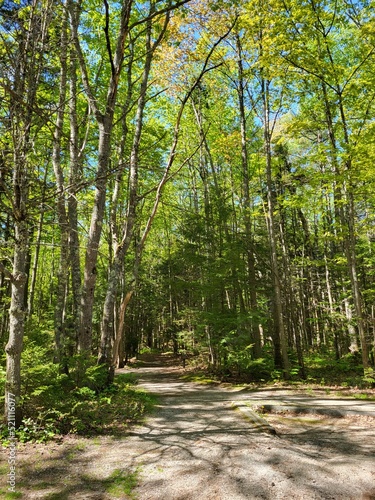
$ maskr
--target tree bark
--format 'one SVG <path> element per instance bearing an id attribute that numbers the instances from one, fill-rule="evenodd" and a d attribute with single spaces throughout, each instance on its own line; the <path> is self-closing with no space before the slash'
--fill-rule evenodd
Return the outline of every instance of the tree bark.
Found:
<path id="1" fill-rule="evenodd" d="M 5 396 L 5 414 L 8 418 L 8 404 L 9 400 L 15 400 L 15 417 L 16 427 L 20 426 L 22 419 L 22 412 L 20 403 L 21 389 L 21 354 L 23 347 L 23 341 L 25 325 L 26 311 L 24 306 L 25 300 L 27 276 L 25 271 L 26 267 L 27 256 L 29 248 L 28 233 L 28 226 L 26 218 L 25 207 L 21 208 L 21 214 L 15 224 L 15 235 L 17 243 L 14 253 L 14 260 L 12 277 L 11 282 L 11 299 L 9 323 L 9 338 L 5 348 L 6 356 L 6 373 Z M 20 188 L 23 193 L 22 198 L 27 194 L 25 185 L 16 181 L 15 187 Z"/>
<path id="2" fill-rule="evenodd" d="M 29 252 L 29 229 L 28 225 L 29 187 L 29 160 L 28 156 L 32 148 L 30 137 L 31 130 L 35 117 L 34 112 L 37 93 L 41 72 L 41 61 L 36 55 L 45 51 L 46 45 L 46 37 L 51 13 L 49 4 L 45 5 L 42 9 L 38 2 L 34 0 L 28 11 L 28 18 L 24 20 L 19 36 L 13 63 L 15 62 L 13 78 L 9 85 L 10 91 L 10 114 L 13 154 L 13 196 L 11 202 L 13 213 L 15 232 L 15 243 L 12 273 L 8 273 L 11 283 L 11 298 L 9 318 L 9 338 L 5 348 L 6 356 L 5 409 L 6 418 L 8 417 L 9 403 L 15 404 L 15 417 L 16 427 L 20 425 L 22 418 L 22 410 L 20 405 L 21 389 L 21 357 L 25 329 L 27 285 L 27 271 Z"/>
<path id="3" fill-rule="evenodd" d="M 57 275 L 57 283 L 54 327 L 55 325 L 55 361 L 59 363 L 63 362 L 66 341 L 65 320 L 65 312 L 67 288 L 69 273 L 69 227 L 66 207 L 64 177 L 61 162 L 61 144 L 63 133 L 67 83 L 67 10 L 64 10 L 64 15 L 61 28 L 60 75 L 59 95 L 58 108 L 54 134 L 52 158 L 52 162 L 56 181 L 57 193 L 56 207 L 58 222 L 60 230 L 60 257 Z"/>
<path id="4" fill-rule="evenodd" d="M 347 261 L 356 316 L 356 320 L 361 346 L 362 358 L 362 362 L 365 372 L 369 365 L 368 352 L 363 313 L 363 308 L 360 284 L 358 278 L 356 249 L 355 248 L 355 216 L 353 187 L 351 182 L 352 170 L 351 160 L 350 155 L 345 163 L 348 187 L 339 185 L 340 174 L 341 174 L 338 163 L 338 148 L 331 110 L 325 83 L 321 83 L 324 98 L 326 117 L 332 151 L 333 164 L 337 175 L 337 184 L 335 190 L 336 211 L 340 225 L 340 233 L 343 243 L 343 248 Z M 344 141 L 345 146 L 349 149 L 350 144 L 348 128 L 340 89 L 338 88 L 336 92 L 339 100 L 339 108 L 341 123 L 343 129 Z M 346 196 L 346 200 L 343 196 L 343 191 Z"/>
<path id="5" fill-rule="evenodd" d="M 88 72 L 81 47 L 78 30 L 79 20 L 79 12 L 76 5 L 70 1 L 69 8 L 74 43 L 79 61 L 84 89 L 98 125 L 99 132 L 98 147 L 98 165 L 96 174 L 94 203 L 86 248 L 83 285 L 82 289 L 80 313 L 80 328 L 78 336 L 78 349 L 85 357 L 91 353 L 92 337 L 92 321 L 95 287 L 97 275 L 97 262 L 103 221 L 105 210 L 106 192 L 114 114 L 121 72 L 125 50 L 125 43 L 128 35 L 130 15 L 133 1 L 127 0 L 122 3 L 121 15 L 114 56 L 111 51 L 108 32 L 109 28 L 108 19 L 105 29 L 111 74 L 108 86 L 104 112 L 101 112 L 89 80 Z"/>
<path id="6" fill-rule="evenodd" d="M 249 186 L 249 170 L 248 159 L 247 136 L 247 125 L 244 94 L 245 90 L 245 83 L 243 65 L 242 45 L 238 33 L 236 39 L 238 62 L 237 60 L 238 70 L 238 81 L 237 90 L 240 115 L 241 147 L 242 178 L 243 194 L 243 207 L 245 227 L 245 236 L 247 244 L 247 263 L 249 279 L 250 303 L 250 307 L 252 311 L 257 311 L 256 275 L 255 268 L 255 258 L 253 248 L 253 238 L 250 213 L 251 205 Z M 251 337 L 254 344 L 253 349 L 253 357 L 258 359 L 261 355 L 261 343 L 259 326 L 251 319 Z"/>
<path id="7" fill-rule="evenodd" d="M 39 259 L 42 236 L 43 227 L 44 223 L 44 219 L 45 207 L 44 208 L 45 198 L 46 184 L 47 180 L 48 170 L 46 167 L 43 183 L 43 190 L 42 195 L 41 210 L 37 227 L 37 233 L 35 243 L 35 251 L 32 265 L 31 270 L 30 287 L 28 296 L 27 315 L 30 319 L 34 311 L 34 303 L 36 284 L 38 271 Z"/>
<path id="8" fill-rule="evenodd" d="M 70 131 L 69 154 L 70 165 L 69 176 L 69 182 L 66 189 L 67 193 L 67 204 L 69 231 L 69 250 L 70 260 L 72 300 L 73 304 L 73 327 L 75 334 L 74 342 L 76 351 L 78 342 L 78 333 L 80 325 L 80 302 L 82 281 L 81 276 L 80 247 L 78 224 L 78 204 L 77 195 L 79 187 L 81 163 L 79 147 L 79 129 L 77 115 L 77 70 L 76 55 L 73 46 L 70 53 L 70 74 L 69 97 L 69 115 Z"/>
<path id="9" fill-rule="evenodd" d="M 274 308 L 275 318 L 274 322 L 275 330 L 275 334 L 278 338 L 280 344 L 283 375 L 286 380 L 290 377 L 290 370 L 289 359 L 287 349 L 287 341 L 284 322 L 282 297 L 278 258 L 276 233 L 275 222 L 275 215 L 272 172 L 271 132 L 270 128 L 269 103 L 269 88 L 270 82 L 262 77 L 263 122 L 264 132 L 264 145 L 266 165 L 267 204 L 267 225 L 268 229 L 271 258 L 272 279 L 274 292 Z"/>

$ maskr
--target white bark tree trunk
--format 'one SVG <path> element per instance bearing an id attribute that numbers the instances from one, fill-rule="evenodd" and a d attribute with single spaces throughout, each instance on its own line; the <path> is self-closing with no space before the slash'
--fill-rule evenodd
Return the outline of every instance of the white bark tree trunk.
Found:
<path id="1" fill-rule="evenodd" d="M 88 238 L 86 248 L 83 285 L 81 297 L 80 316 L 80 327 L 78 335 L 78 348 L 85 357 L 91 353 L 92 333 L 92 322 L 95 288 L 97 273 L 97 262 L 105 208 L 107 182 L 114 114 L 117 99 L 117 95 L 129 26 L 130 16 L 133 0 L 125 0 L 122 4 L 120 19 L 120 24 L 117 36 L 115 52 L 112 54 L 109 35 L 109 12 L 106 21 L 106 25 L 104 29 L 106 36 L 108 56 L 111 69 L 111 76 L 108 86 L 104 112 L 101 111 L 89 79 L 87 68 L 80 42 L 79 31 L 79 10 L 77 5 L 70 0 L 69 8 L 73 38 L 82 76 L 82 82 L 91 108 L 98 124 L 99 133 L 98 146 L 98 164 L 95 185 L 95 195 Z"/>
<path id="2" fill-rule="evenodd" d="M 47 4 L 41 6 L 37 0 L 33 0 L 28 11 L 28 18 L 22 21 L 23 30 L 19 30 L 18 46 L 14 47 L 13 59 L 14 71 L 9 85 L 11 89 L 10 96 L 10 131 L 12 139 L 13 157 L 13 195 L 11 200 L 15 232 L 15 243 L 12 273 L 5 271 L 1 265 L 2 271 L 6 273 L 11 281 L 11 298 L 9 318 L 9 338 L 5 348 L 6 356 L 5 412 L 7 418 L 9 401 L 15 402 L 15 415 L 16 427 L 21 423 L 22 413 L 20 402 L 21 392 L 21 355 L 23 347 L 23 339 L 25 330 L 28 258 L 29 254 L 29 228 L 28 224 L 29 186 L 30 168 L 28 155 L 32 148 L 30 141 L 30 133 L 35 117 L 35 104 L 41 73 L 42 58 L 35 56 L 46 51 L 46 39 L 51 13 L 51 5 Z"/>

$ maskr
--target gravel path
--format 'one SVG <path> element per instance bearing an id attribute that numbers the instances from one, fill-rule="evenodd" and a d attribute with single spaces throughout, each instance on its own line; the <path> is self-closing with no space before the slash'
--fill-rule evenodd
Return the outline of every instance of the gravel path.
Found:
<path id="1" fill-rule="evenodd" d="M 246 401 L 262 403 L 270 401 L 279 406 L 284 403 L 307 407 L 313 400 L 306 396 L 274 390 L 251 392 L 230 390 L 213 385 L 201 385 L 182 381 L 178 377 L 180 370 L 174 367 L 149 366 L 136 369 L 140 377 L 140 387 L 159 395 L 159 404 L 152 416 L 121 439 L 106 437 L 85 440 L 78 438 L 64 444 L 45 447 L 36 444 L 33 450 L 25 450 L 25 456 L 20 453 L 19 460 L 25 464 L 21 473 L 29 475 L 22 488 L 24 499 L 68 500 L 73 499 L 109 500 L 116 498 L 146 500 L 229 500 L 252 499 L 287 500 L 334 499 L 375 500 L 375 417 L 371 415 L 374 405 L 366 403 L 360 405 L 361 415 L 334 418 L 320 414 L 291 415 L 287 412 L 267 415 L 265 420 L 277 431 L 276 436 L 252 420 L 252 413 L 246 414 Z M 139 482 L 130 495 L 108 493 L 109 476 L 116 470 L 121 470 L 128 474 L 135 473 Z M 328 398 L 324 396 L 323 406 L 330 408 Z"/>
<path id="2" fill-rule="evenodd" d="M 160 405 L 156 414 L 146 425 L 134 431 L 132 439 L 137 462 L 142 468 L 142 481 L 137 491 L 141 500 L 177 500 L 304 499 L 366 499 L 375 498 L 375 419 L 366 413 L 373 411 L 375 417 L 375 406 L 358 400 L 351 401 L 364 415 L 357 418 L 325 418 L 320 415 L 297 418 L 286 415 L 267 417 L 267 421 L 278 431 L 278 436 L 262 431 L 249 417 L 233 410 L 232 401 L 256 401 L 260 403 L 269 398 L 278 401 L 287 401 L 297 404 L 299 408 L 313 406 L 311 398 L 291 394 L 291 401 L 287 397 L 287 391 L 234 392 L 213 386 L 205 386 L 184 382 L 173 376 L 173 369 L 166 374 L 162 368 L 143 368 L 140 383 L 146 390 L 161 395 Z M 348 400 L 341 401 L 341 409 L 348 408 Z M 319 402 L 327 408 L 329 402 L 327 397 Z M 340 404 L 340 400 L 332 400 L 336 409 Z"/>

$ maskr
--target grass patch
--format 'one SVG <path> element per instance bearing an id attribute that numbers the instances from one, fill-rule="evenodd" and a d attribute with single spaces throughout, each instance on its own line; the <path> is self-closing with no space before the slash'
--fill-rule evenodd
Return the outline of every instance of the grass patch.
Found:
<path id="1" fill-rule="evenodd" d="M 116 498 L 133 500 L 137 500 L 137 496 L 134 491 L 139 482 L 140 467 L 132 471 L 126 471 L 122 469 L 115 469 L 110 476 L 104 479 L 100 479 L 87 475 L 82 475 L 79 481 L 65 486 L 63 490 L 47 493 L 43 498 L 50 500 L 67 500 L 74 497 L 78 494 L 85 494 L 85 498 L 91 498 L 91 493 L 108 493 L 112 498 Z"/>
<path id="2" fill-rule="evenodd" d="M 305 361 L 308 374 L 308 382 L 313 382 L 323 385 L 340 385 L 350 387 L 364 387 L 368 385 L 363 376 L 363 366 L 358 355 L 348 354 L 336 361 L 332 353 L 318 353 L 314 352 L 305 357 Z"/>
<path id="3" fill-rule="evenodd" d="M 0 495 L 4 500 L 8 500 L 22 498 L 23 494 L 20 492 L 10 492 L 6 489 L 0 489 Z"/>
<path id="4" fill-rule="evenodd" d="M 0 475 L 6 475 L 9 471 L 9 465 L 6 463 L 0 465 Z"/>
<path id="5" fill-rule="evenodd" d="M 38 490 L 45 490 L 50 488 L 51 486 L 51 482 L 49 481 L 50 482 L 45 481 L 41 481 L 34 485 L 30 485 L 31 489 Z"/>
<path id="6" fill-rule="evenodd" d="M 128 372 L 130 373 L 121 373 L 117 375 L 116 374 L 115 381 L 116 383 L 126 385 L 126 384 L 135 385 L 138 383 L 138 376 L 137 374 L 133 372 Z"/>
<path id="7" fill-rule="evenodd" d="M 219 382 L 203 373 L 196 373 L 192 372 L 183 375 L 179 378 L 186 381 L 193 382 L 201 384 L 205 384 L 209 385 L 210 384 L 215 384 Z"/>
<path id="8" fill-rule="evenodd" d="M 291 368 L 290 373 L 290 379 L 284 381 L 282 370 L 275 367 L 273 358 L 269 352 L 264 351 L 264 357 L 256 359 L 247 358 L 246 363 L 234 362 L 234 358 L 224 364 L 220 365 L 214 369 L 210 367 L 199 369 L 200 375 L 188 374 L 185 379 L 200 382 L 199 377 L 208 378 L 213 377 L 223 382 L 228 382 L 235 385 L 248 384 L 259 384 L 263 386 L 277 383 L 283 385 L 317 385 L 321 387 L 343 387 L 360 389 L 364 391 L 375 386 L 375 374 L 373 368 L 368 368 L 364 374 L 361 356 L 357 353 L 348 353 L 339 359 L 335 359 L 335 354 L 325 350 L 319 352 L 313 351 L 304 355 L 304 361 L 305 375 L 302 379 L 301 372 L 295 353 L 289 352 Z"/>
<path id="9" fill-rule="evenodd" d="M 133 472 L 126 472 L 120 469 L 115 469 L 111 475 L 105 482 L 106 484 L 105 488 L 106 492 L 112 495 L 117 498 L 123 498 L 124 494 L 133 500 L 137 500 L 133 490 L 138 485 L 139 479 L 139 469 L 137 469 Z"/>
<path id="10" fill-rule="evenodd" d="M 305 390 L 307 396 L 311 397 L 315 397 L 315 392 L 313 388 L 311 387 L 307 387 Z"/>
<path id="11" fill-rule="evenodd" d="M 374 394 L 362 393 L 354 393 L 353 396 L 355 399 L 371 401 L 375 401 L 375 396 Z"/>
<path id="12" fill-rule="evenodd" d="M 358 392 L 352 389 L 353 390 L 345 390 L 339 391 L 338 390 L 337 395 L 344 398 L 352 398 L 365 401 L 375 401 L 375 393 L 365 392 L 362 391 Z"/>
<path id="13" fill-rule="evenodd" d="M 68 500 L 69 496 L 69 492 L 61 492 L 63 493 L 58 492 L 56 493 L 52 493 L 48 494 L 45 497 L 46 500 Z"/>

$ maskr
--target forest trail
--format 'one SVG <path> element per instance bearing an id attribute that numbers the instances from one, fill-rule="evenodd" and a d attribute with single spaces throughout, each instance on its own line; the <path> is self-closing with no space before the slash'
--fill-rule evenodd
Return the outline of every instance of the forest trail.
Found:
<path id="1" fill-rule="evenodd" d="M 361 415 L 338 418 L 321 415 L 290 416 L 286 413 L 267 415 L 266 419 L 276 430 L 278 435 L 273 435 L 268 428 L 260 426 L 243 414 L 241 406 L 247 401 L 273 401 L 275 405 L 285 401 L 289 404 L 309 405 L 312 398 L 306 394 L 290 393 L 288 401 L 285 389 L 252 392 L 187 382 L 181 379 L 181 366 L 162 366 L 155 360 L 133 370 L 140 374 L 139 386 L 159 396 L 159 402 L 153 415 L 122 438 L 105 437 L 74 441 L 69 445 L 44 448 L 44 463 L 36 471 L 30 462 L 28 485 L 22 498 L 33 499 L 78 499 L 107 500 L 116 498 L 146 500 L 229 500 L 252 499 L 285 500 L 336 499 L 368 500 L 375 499 L 375 405 L 359 401 L 346 402 L 346 408 L 356 406 Z M 112 473 L 119 469 L 137 480 L 130 495 L 111 495 L 104 487 Z M 323 397 L 321 404 L 329 409 L 328 397 Z M 35 446 L 36 456 L 43 448 Z M 331 400 L 332 405 L 338 406 L 336 400 Z"/>

